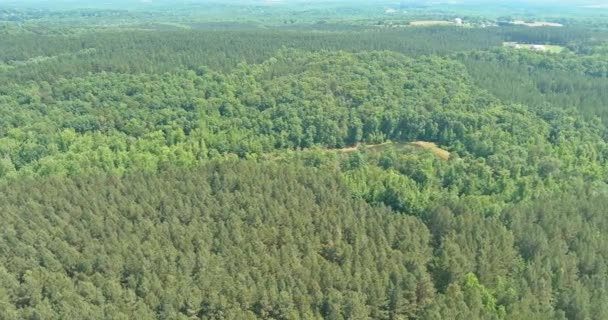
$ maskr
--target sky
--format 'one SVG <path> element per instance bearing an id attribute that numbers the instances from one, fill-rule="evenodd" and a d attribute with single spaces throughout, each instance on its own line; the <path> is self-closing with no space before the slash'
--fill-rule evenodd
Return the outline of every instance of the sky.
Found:
<path id="1" fill-rule="evenodd" d="M 180 3 L 218 3 L 225 4 L 229 3 L 238 4 L 264 3 L 277 5 L 282 3 L 286 4 L 305 3 L 309 4 L 318 3 L 335 3 L 339 2 L 356 5 L 356 3 L 360 3 L 384 5 L 398 5 L 401 3 L 416 4 L 414 3 L 427 4 L 449 3 L 453 4 L 457 2 L 473 5 L 477 4 L 481 5 L 485 3 L 497 5 L 521 4 L 530 4 L 549 5 L 558 3 L 562 5 L 566 5 L 570 3 L 575 6 L 592 5 L 608 5 L 608 0 L 0 0 L 0 6 L 5 5 L 21 7 L 34 7 L 38 6 L 48 8 L 61 5 L 74 8 L 79 7 L 107 7 L 105 8 L 133 6 L 177 5 Z"/>

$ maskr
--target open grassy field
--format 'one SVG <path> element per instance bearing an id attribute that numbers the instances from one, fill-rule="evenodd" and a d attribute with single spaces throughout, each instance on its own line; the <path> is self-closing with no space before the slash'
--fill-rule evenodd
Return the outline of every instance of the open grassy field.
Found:
<path id="1" fill-rule="evenodd" d="M 536 46 L 543 49 L 535 49 L 539 51 L 553 53 L 559 53 L 563 52 L 566 48 L 562 46 L 556 45 L 533 44 L 528 44 L 512 42 L 504 42 L 503 45 L 504 47 L 508 47 L 516 49 L 531 50 L 536 50 L 534 49 L 532 48 Z"/>
<path id="2" fill-rule="evenodd" d="M 546 50 L 547 52 L 556 53 L 560 53 L 565 50 L 565 47 L 557 45 L 545 45 Z"/>
<path id="3" fill-rule="evenodd" d="M 554 27 L 563 27 L 563 25 L 558 23 L 548 22 L 541 21 L 535 22 L 526 22 L 522 20 L 517 20 L 512 22 L 514 23 L 512 24 L 518 25 L 522 25 L 532 27 L 541 27 L 545 26 Z"/>
<path id="4" fill-rule="evenodd" d="M 450 25 L 454 24 L 454 23 L 450 21 L 438 20 L 422 20 L 418 21 L 411 21 L 409 24 L 409 25 L 414 26 L 424 26 L 443 25 Z"/>

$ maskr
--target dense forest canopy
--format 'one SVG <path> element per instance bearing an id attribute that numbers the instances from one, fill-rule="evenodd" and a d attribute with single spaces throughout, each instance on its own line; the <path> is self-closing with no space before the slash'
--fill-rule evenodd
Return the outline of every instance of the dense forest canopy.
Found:
<path id="1" fill-rule="evenodd" d="M 608 9 L 574 2 L 467 1 L 445 4 L 428 1 L 183 1 L 127 1 L 116 3 L 29 0 L 0 2 L 0 319 L 608 319 L 608 62 Z"/>

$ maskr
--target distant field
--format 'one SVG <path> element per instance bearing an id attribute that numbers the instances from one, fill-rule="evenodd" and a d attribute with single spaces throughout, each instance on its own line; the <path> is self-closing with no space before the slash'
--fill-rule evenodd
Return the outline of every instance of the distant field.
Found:
<path id="1" fill-rule="evenodd" d="M 412 26 L 423 26 L 442 25 L 450 25 L 454 24 L 454 23 L 450 21 L 436 20 L 421 20 L 419 21 L 411 21 L 410 24 Z"/>
<path id="2" fill-rule="evenodd" d="M 503 45 L 504 47 L 508 47 L 516 49 L 533 50 L 534 50 L 532 47 L 536 46 L 544 48 L 541 50 L 537 50 L 542 52 L 559 53 L 563 52 L 566 48 L 562 46 L 556 45 L 551 45 L 531 44 L 527 44 L 512 42 L 504 42 Z"/>
<path id="3" fill-rule="evenodd" d="M 520 20 L 513 21 L 513 24 L 518 25 L 523 25 L 531 27 L 540 27 L 544 26 L 557 27 L 563 27 L 563 25 L 558 23 L 548 22 L 531 22 L 529 23 L 521 20 Z"/>

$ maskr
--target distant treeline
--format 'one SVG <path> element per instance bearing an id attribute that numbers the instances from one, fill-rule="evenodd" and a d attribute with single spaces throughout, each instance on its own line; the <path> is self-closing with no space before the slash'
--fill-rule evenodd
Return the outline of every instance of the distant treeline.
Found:
<path id="1" fill-rule="evenodd" d="M 270 58 L 280 49 L 284 47 L 310 51 L 327 50 L 363 51 L 374 50 L 390 50 L 413 56 L 436 54 L 444 55 L 458 51 L 487 49 L 501 45 L 502 38 L 491 30 L 442 27 L 426 28 L 410 28 L 398 30 L 371 30 L 359 32 L 329 32 L 262 30 L 246 31 L 188 30 L 131 31 L 88 33 L 66 37 L 62 36 L 28 34 L 0 35 L 0 40 L 4 45 L 0 49 L 0 62 L 14 67 L 0 74 L 4 82 L 35 80 L 55 81 L 60 78 L 82 75 L 89 72 L 162 73 L 181 68 L 195 68 L 204 66 L 223 71 L 231 69 L 241 62 L 258 63 Z M 56 57 L 52 62 L 32 63 L 21 67 L 21 63 L 41 56 Z"/>

